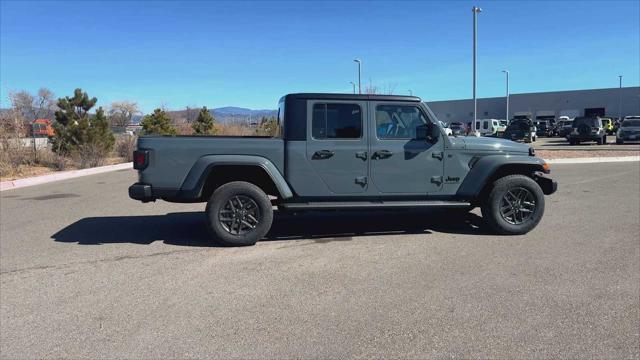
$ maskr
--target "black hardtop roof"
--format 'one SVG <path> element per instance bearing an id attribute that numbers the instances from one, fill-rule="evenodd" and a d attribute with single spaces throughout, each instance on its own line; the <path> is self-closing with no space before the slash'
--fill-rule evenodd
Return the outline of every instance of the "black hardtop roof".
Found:
<path id="1" fill-rule="evenodd" d="M 308 99 L 331 100 L 358 100 L 389 101 L 398 101 L 417 102 L 421 102 L 421 98 L 414 96 L 392 95 L 352 94 L 328 93 L 295 93 L 291 94 L 287 94 L 280 99 L 282 102 L 285 98 L 290 99 Z"/>

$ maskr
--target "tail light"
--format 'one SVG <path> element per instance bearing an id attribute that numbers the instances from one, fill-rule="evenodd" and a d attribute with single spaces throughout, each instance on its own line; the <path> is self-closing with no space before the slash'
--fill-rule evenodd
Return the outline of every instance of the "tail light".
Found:
<path id="1" fill-rule="evenodd" d="M 147 150 L 135 150 L 133 153 L 133 168 L 137 170 L 141 170 L 145 169 L 148 165 L 149 159 L 149 151 Z"/>

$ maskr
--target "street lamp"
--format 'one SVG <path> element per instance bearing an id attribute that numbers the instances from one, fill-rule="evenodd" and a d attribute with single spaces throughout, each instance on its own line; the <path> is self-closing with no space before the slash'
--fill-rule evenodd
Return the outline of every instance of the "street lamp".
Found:
<path id="1" fill-rule="evenodd" d="M 410 96 L 413 96 L 412 91 L 410 88 L 408 91 Z"/>
<path id="2" fill-rule="evenodd" d="M 353 90 L 353 94 L 355 94 L 356 84 L 352 81 L 348 82 L 352 85 Z"/>
<path id="3" fill-rule="evenodd" d="M 509 71 L 507 70 L 502 70 L 502 72 L 506 74 L 506 119 L 508 122 L 509 118 Z"/>
<path id="4" fill-rule="evenodd" d="M 362 61 L 358 58 L 352 60 L 358 64 L 358 93 L 361 94 L 361 65 Z"/>
<path id="5" fill-rule="evenodd" d="M 619 75 L 619 102 L 618 121 L 621 122 L 622 120 L 621 114 L 622 102 L 622 80 L 623 76 L 621 75 Z"/>
<path id="6" fill-rule="evenodd" d="M 481 8 L 475 6 L 472 8 L 473 18 L 473 101 L 474 105 L 473 118 L 475 124 L 477 117 L 477 108 L 476 87 L 476 71 L 477 63 L 476 65 L 477 39 L 477 14 L 481 12 Z"/>

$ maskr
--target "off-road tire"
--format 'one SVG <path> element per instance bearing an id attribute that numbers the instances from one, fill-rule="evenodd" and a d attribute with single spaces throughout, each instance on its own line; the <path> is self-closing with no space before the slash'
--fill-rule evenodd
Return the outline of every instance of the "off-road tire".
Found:
<path id="1" fill-rule="evenodd" d="M 607 144 L 607 135 L 604 135 L 602 141 L 604 146 L 605 145 Z"/>
<path id="2" fill-rule="evenodd" d="M 616 139 L 616 143 L 617 145 L 621 145 L 624 144 L 624 140 L 618 139 Z"/>
<path id="3" fill-rule="evenodd" d="M 247 182 L 238 181 L 225 184 L 216 189 L 207 203 L 205 212 L 206 218 L 206 225 L 214 243 L 225 246 L 246 246 L 253 245 L 267 234 L 272 224 L 273 218 L 273 210 L 270 200 L 265 192 L 255 185 Z M 228 203 L 232 199 L 236 199 L 236 197 L 252 200 L 257 207 L 259 214 L 258 223 L 253 229 L 241 234 L 233 234 L 228 230 L 220 219 L 220 212 Z"/>
<path id="4" fill-rule="evenodd" d="M 603 138 L 599 138 L 597 139 L 596 140 L 596 144 L 598 145 L 602 145 L 603 143 Z"/>
<path id="5" fill-rule="evenodd" d="M 525 234 L 534 229 L 543 217 L 545 204 L 544 195 L 539 185 L 532 178 L 522 175 L 510 175 L 501 178 L 495 181 L 489 194 L 485 199 L 481 207 L 482 216 L 487 225 L 498 234 L 505 235 L 518 235 Z M 524 188 L 532 195 L 535 200 L 535 207 L 530 216 L 522 224 L 513 224 L 507 221 L 500 212 L 500 208 L 503 197 L 511 190 L 518 188 Z"/>

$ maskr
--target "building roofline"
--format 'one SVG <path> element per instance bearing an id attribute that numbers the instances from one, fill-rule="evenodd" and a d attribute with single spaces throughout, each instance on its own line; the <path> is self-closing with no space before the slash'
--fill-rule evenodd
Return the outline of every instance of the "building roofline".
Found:
<path id="1" fill-rule="evenodd" d="M 615 91 L 619 90 L 619 87 L 615 87 L 611 88 L 606 88 L 586 89 L 570 90 L 548 91 L 533 92 L 523 93 L 509 93 L 510 97 L 515 96 L 530 95 L 545 94 L 574 93 L 579 92 L 604 91 Z M 429 103 L 445 102 L 458 101 L 472 101 L 472 98 L 463 98 L 461 99 L 438 100 L 428 101 L 425 102 Z M 493 97 L 489 97 L 477 98 L 477 100 L 505 99 L 505 96 L 497 96 Z M 636 86 L 631 86 L 627 87 L 622 87 L 623 90 L 628 89 L 638 89 L 640 92 L 640 87 Z"/>

